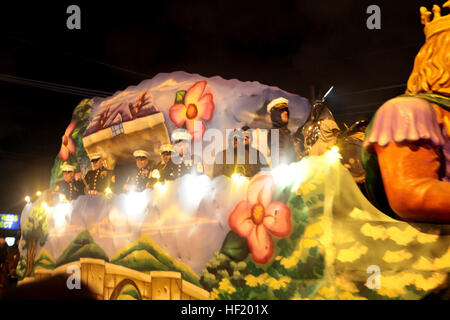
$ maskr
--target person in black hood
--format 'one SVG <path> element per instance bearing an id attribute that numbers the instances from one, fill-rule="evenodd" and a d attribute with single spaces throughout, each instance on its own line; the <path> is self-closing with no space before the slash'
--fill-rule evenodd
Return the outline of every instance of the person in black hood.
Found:
<path id="1" fill-rule="evenodd" d="M 251 146 L 251 139 L 252 135 L 249 126 L 244 126 L 239 130 L 235 130 L 229 137 L 228 148 L 217 154 L 215 161 L 213 172 L 213 177 L 224 175 L 230 177 L 235 173 L 247 177 L 252 177 L 262 170 L 269 168 L 266 158 L 260 151 Z M 238 149 L 242 148 L 242 152 Z"/>
<path id="2" fill-rule="evenodd" d="M 281 97 L 271 101 L 267 106 L 267 110 L 271 117 L 272 127 L 268 134 L 268 145 L 272 159 L 272 166 L 277 165 L 276 160 L 276 155 L 275 150 L 271 150 L 274 146 L 272 146 L 272 137 L 274 133 L 274 130 L 278 130 L 278 164 L 288 164 L 297 161 L 297 153 L 294 144 L 294 140 L 290 131 L 288 128 L 289 116 L 288 100 Z"/>

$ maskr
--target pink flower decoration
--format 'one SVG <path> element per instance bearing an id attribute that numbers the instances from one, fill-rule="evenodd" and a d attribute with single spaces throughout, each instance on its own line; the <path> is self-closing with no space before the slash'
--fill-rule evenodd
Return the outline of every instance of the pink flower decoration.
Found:
<path id="1" fill-rule="evenodd" d="M 186 127 L 195 140 L 200 140 L 203 136 L 206 129 L 206 124 L 201 120 L 209 121 L 212 119 L 214 111 L 213 95 L 210 93 L 204 93 L 207 82 L 205 81 L 198 81 L 186 92 L 184 99 L 184 103 L 177 103 L 170 107 L 169 112 L 169 116 L 171 120 L 176 126 L 180 128 L 186 125 Z"/>
<path id="2" fill-rule="evenodd" d="M 75 154 L 76 150 L 76 147 L 74 142 L 71 137 L 71 133 L 72 133 L 75 127 L 76 122 L 74 119 L 69 125 L 66 130 L 65 133 L 62 138 L 62 142 L 60 151 L 58 155 L 58 157 L 59 157 L 64 161 L 68 160 L 69 156 L 69 152 L 71 154 Z"/>
<path id="3" fill-rule="evenodd" d="M 271 202 L 273 193 L 274 183 L 273 177 L 268 174 L 258 174 L 251 181 L 247 191 L 247 200 L 239 202 L 228 218 L 228 222 L 232 230 L 236 232 L 239 236 L 247 238 L 249 249 L 255 262 L 262 264 L 266 263 L 272 258 L 274 250 L 272 238 L 270 234 L 282 238 L 288 236 L 291 232 L 291 215 L 290 210 L 284 203 L 278 202 Z"/>

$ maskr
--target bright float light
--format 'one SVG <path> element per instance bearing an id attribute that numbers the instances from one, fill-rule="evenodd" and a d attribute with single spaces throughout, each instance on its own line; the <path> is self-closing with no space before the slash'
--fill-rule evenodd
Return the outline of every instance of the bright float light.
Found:
<path id="1" fill-rule="evenodd" d="M 339 161 L 342 157 L 339 152 L 339 147 L 337 146 L 333 146 L 330 150 L 326 152 L 326 156 L 327 160 L 331 163 L 335 163 Z"/>
<path id="2" fill-rule="evenodd" d="M 231 177 L 233 180 L 237 180 L 242 176 L 238 173 L 235 173 L 234 174 L 233 173 Z"/>
<path id="3" fill-rule="evenodd" d="M 246 177 L 245 177 L 242 175 L 238 173 L 233 173 L 231 177 L 232 181 L 237 184 L 241 184 L 246 181 Z"/>
<path id="4" fill-rule="evenodd" d="M 141 217 L 143 213 L 145 213 L 148 203 L 147 193 L 143 192 L 137 192 L 131 191 L 133 192 L 130 192 L 124 196 L 124 207 L 126 214 L 130 217 L 136 218 Z"/>
<path id="5" fill-rule="evenodd" d="M 159 179 L 160 179 L 161 175 L 160 177 L 160 173 L 159 170 L 155 169 L 152 171 L 152 178 Z"/>
<path id="6" fill-rule="evenodd" d="M 36 196 L 40 197 L 42 193 L 40 192 L 42 191 L 37 191 L 36 194 Z"/>
<path id="7" fill-rule="evenodd" d="M 62 202 L 66 201 L 66 198 L 64 194 L 59 194 L 59 200 Z"/>
<path id="8" fill-rule="evenodd" d="M 283 164 L 278 166 L 272 170 L 272 175 L 275 181 L 275 184 L 280 186 L 284 188 L 293 182 L 295 178 L 295 175 L 294 177 L 295 172 L 292 172 L 292 171 L 289 165 L 285 165 Z"/>
<path id="9" fill-rule="evenodd" d="M 106 197 L 108 197 L 112 195 L 112 190 L 108 187 L 107 187 L 104 192 Z"/>
<path id="10" fill-rule="evenodd" d="M 293 163 L 288 165 L 284 164 L 279 165 L 272 170 L 272 175 L 274 179 L 276 185 L 284 188 L 288 186 L 293 184 L 300 179 L 301 180 L 304 174 L 301 164 L 299 163 Z"/>
<path id="11" fill-rule="evenodd" d="M 31 201 L 31 198 L 28 196 L 27 197 L 26 195 L 25 200 L 28 205 Z"/>
<path id="12" fill-rule="evenodd" d="M 158 182 L 154 185 L 154 188 L 161 194 L 165 194 L 167 191 L 168 187 L 166 183 Z"/>
<path id="13" fill-rule="evenodd" d="M 47 209 L 48 208 L 48 204 L 46 202 L 42 202 L 41 205 L 41 206 L 43 209 Z"/>
<path id="14" fill-rule="evenodd" d="M 190 211 L 195 211 L 198 207 L 201 201 L 211 189 L 211 182 L 210 178 L 206 175 L 196 175 L 186 174 L 181 180 L 178 194 L 180 198 L 181 202 L 186 209 Z"/>
<path id="15" fill-rule="evenodd" d="M 52 215 L 57 234 L 59 232 L 60 232 L 64 231 L 66 223 L 66 217 L 70 214 L 71 210 L 71 204 L 69 203 L 59 203 L 54 209 L 54 210 Z"/>

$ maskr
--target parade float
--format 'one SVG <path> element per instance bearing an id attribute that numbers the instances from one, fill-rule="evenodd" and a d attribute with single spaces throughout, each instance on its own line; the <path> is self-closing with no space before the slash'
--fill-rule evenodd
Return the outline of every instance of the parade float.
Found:
<path id="1" fill-rule="evenodd" d="M 306 156 L 298 162 L 273 166 L 249 179 L 240 175 L 211 177 L 211 166 L 206 166 L 203 174 L 185 176 L 140 192 L 84 195 L 71 202 L 63 201 L 47 204 L 48 192 L 26 205 L 21 216 L 22 236 L 20 244 L 22 252 L 18 268 L 20 285 L 71 272 L 75 267 L 80 270 L 82 284 L 89 287 L 99 299 L 358 299 L 421 299 L 448 287 L 450 266 L 450 225 L 442 221 L 423 222 L 403 218 L 366 199 L 348 169 L 342 164 L 340 150 L 336 147 L 319 156 Z M 247 125 L 253 128 L 255 148 L 266 151 L 264 129 L 270 129 L 270 121 L 265 111 L 269 102 L 280 96 L 289 101 L 291 132 L 308 122 L 311 106 L 305 98 L 262 84 L 175 72 L 157 76 L 104 99 L 84 99 L 75 109 L 72 120 L 62 138 L 61 149 L 51 174 L 51 186 L 61 180 L 61 164 L 68 163 L 79 167 L 83 175 L 89 168 L 88 153 L 103 152 L 110 169 L 133 161 L 132 152 L 136 148 L 148 150 L 156 159 L 158 147 L 167 143 L 174 129 L 185 128 L 202 147 L 208 143 L 208 128 L 222 132 Z M 408 131 L 401 119 L 410 115 L 402 109 L 409 102 L 401 98 L 395 118 L 386 121 L 386 107 L 381 108 L 368 128 L 363 162 L 367 168 L 378 163 L 377 171 L 367 171 L 367 178 L 373 184 L 376 177 L 386 179 L 386 159 L 374 157 L 373 151 L 387 146 L 389 142 L 403 143 L 414 153 L 416 140 L 427 140 L 421 117 L 413 117 L 414 126 Z M 448 118 L 442 113 L 436 124 L 431 139 L 442 147 L 448 148 Z M 447 81 L 434 81 L 429 93 L 448 94 L 448 59 L 440 73 Z M 450 29 L 449 18 L 441 18 L 439 9 L 434 8 L 437 31 Z M 421 8 L 428 41 L 434 35 L 429 13 Z M 199 148 L 197 155 L 206 158 L 208 149 Z M 425 83 L 413 72 L 412 83 Z M 444 108 L 445 104 L 435 96 L 433 101 Z M 397 209 L 388 193 L 391 208 Z M 405 135 L 395 134 L 397 126 Z M 397 170 L 404 172 L 402 160 Z M 423 170 L 408 165 L 407 170 Z M 369 195 L 377 188 L 371 184 Z M 432 59 L 418 55 L 419 59 Z"/>

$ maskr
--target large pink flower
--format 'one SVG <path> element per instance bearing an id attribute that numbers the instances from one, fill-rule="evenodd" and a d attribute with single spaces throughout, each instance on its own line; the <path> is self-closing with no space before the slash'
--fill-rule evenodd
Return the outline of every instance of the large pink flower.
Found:
<path id="1" fill-rule="evenodd" d="M 232 230 L 236 232 L 239 236 L 247 238 L 249 249 L 255 262 L 262 264 L 266 263 L 272 258 L 274 250 L 271 234 L 280 238 L 288 236 L 291 232 L 291 215 L 290 210 L 284 203 L 278 202 L 271 202 L 273 193 L 274 183 L 273 177 L 268 174 L 258 174 L 251 181 L 247 191 L 247 200 L 239 202 L 228 218 L 228 222 Z"/>
<path id="2" fill-rule="evenodd" d="M 64 161 L 68 160 L 69 156 L 69 154 L 75 154 L 76 150 L 76 147 L 74 142 L 71 137 L 71 133 L 72 133 L 75 127 L 76 122 L 74 119 L 69 125 L 66 130 L 62 138 L 62 142 L 60 152 L 59 151 L 58 157 L 59 157 Z"/>
<path id="3" fill-rule="evenodd" d="M 212 119 L 214 111 L 213 95 L 210 93 L 204 93 L 207 82 L 205 81 L 198 81 L 186 92 L 184 99 L 184 103 L 177 103 L 170 107 L 169 112 L 169 116 L 171 120 L 176 126 L 180 128 L 186 125 L 187 130 L 191 133 L 195 140 L 200 140 L 203 136 L 206 129 L 206 124 L 201 120 L 209 121 Z"/>

